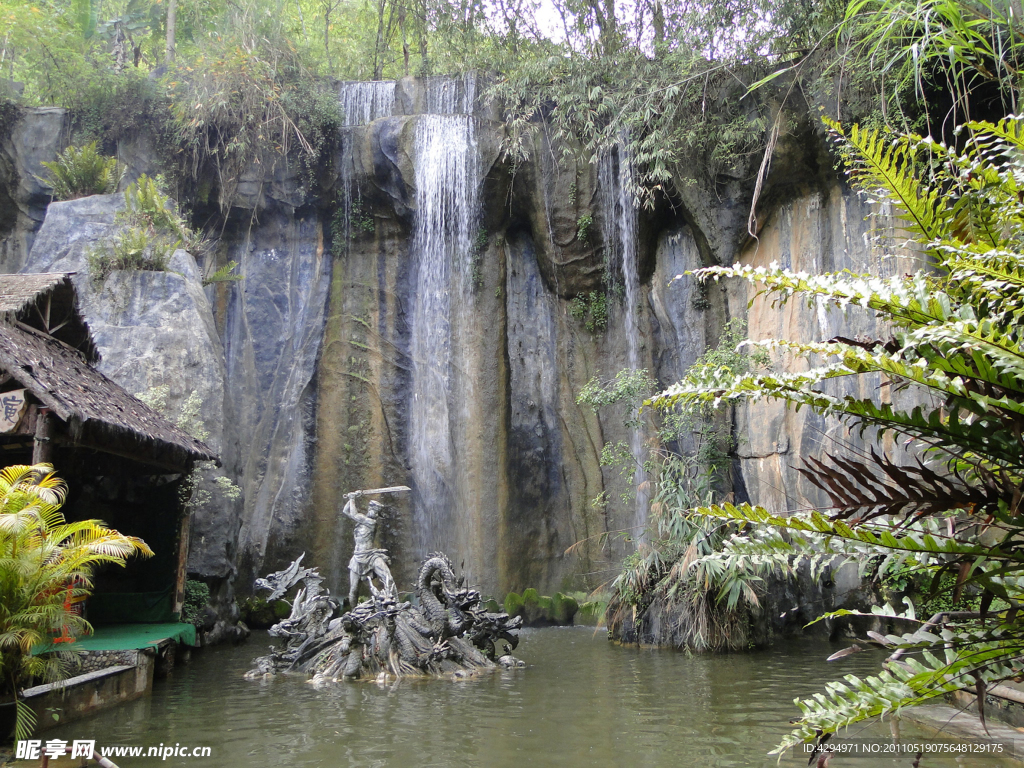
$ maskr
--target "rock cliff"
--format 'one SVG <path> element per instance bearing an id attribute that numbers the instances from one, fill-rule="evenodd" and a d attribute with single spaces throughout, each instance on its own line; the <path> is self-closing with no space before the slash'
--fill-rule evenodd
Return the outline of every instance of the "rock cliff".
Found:
<path id="1" fill-rule="evenodd" d="M 170 272 L 112 276 L 102 287 L 88 281 L 83 249 L 110 234 L 118 196 L 51 204 L 41 228 L 45 192 L 31 176 L 61 146 L 60 114 L 45 110 L 28 111 L 0 145 L 0 269 L 77 271 L 87 315 L 104 357 L 104 371 L 133 391 L 167 383 L 177 404 L 195 388 L 203 397 L 206 425 L 243 495 L 195 521 L 190 570 L 248 593 L 254 575 L 279 567 L 302 551 L 327 575 L 332 591 L 344 588 L 352 533 L 338 513 L 348 490 L 400 484 L 413 486 L 412 494 L 390 496 L 382 534 L 400 585 L 408 585 L 419 556 L 442 547 L 485 592 L 498 595 L 532 586 L 544 592 L 596 586 L 613 578 L 643 515 L 643 502 L 618 500 L 627 487 L 617 470 L 600 466 L 601 445 L 610 440 L 637 441 L 615 409 L 598 414 L 574 401 L 585 382 L 633 365 L 648 368 L 663 385 L 673 382 L 716 338 L 729 317 L 746 317 L 751 338 L 781 334 L 818 339 L 873 330 L 870 318 L 750 300 L 745 286 L 726 284 L 702 291 L 685 272 L 712 261 L 782 264 L 811 271 L 842 268 L 880 272 L 907 267 L 881 261 L 874 231 L 884 223 L 837 179 L 806 107 L 796 104 L 758 204 L 758 236 L 745 232 L 756 170 L 746 159 L 702 187 L 678 181 L 685 193 L 649 211 L 632 212 L 621 191 L 628 160 L 612 153 L 597 166 L 553 161 L 560 153 L 541 132 L 529 162 L 512 169 L 501 157 L 504 126 L 476 98 L 476 80 L 431 79 L 338 86 L 347 123 L 331 166 L 339 170 L 316 198 L 305 196 L 295 174 L 282 170 L 268 183 L 243 178 L 218 243 L 217 261 L 238 260 L 244 281 L 202 287 L 200 267 L 180 251 Z M 793 470 L 801 456 L 861 443 L 835 423 L 763 404 L 735 414 L 734 492 L 779 510 L 820 500 Z M 590 502 L 604 491 L 611 503 L 596 507 Z"/>

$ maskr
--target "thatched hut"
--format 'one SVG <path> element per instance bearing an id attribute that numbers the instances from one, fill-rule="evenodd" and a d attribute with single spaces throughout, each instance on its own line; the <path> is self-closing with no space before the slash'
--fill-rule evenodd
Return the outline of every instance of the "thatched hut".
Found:
<path id="1" fill-rule="evenodd" d="M 100 358 L 78 306 L 74 285 L 67 274 L 0 275 L 0 461 L 3 465 L 51 462 L 70 487 L 65 512 L 69 519 L 97 518 L 127 534 L 143 537 L 158 554 L 153 559 L 132 561 L 127 568 L 100 574 L 87 611 L 93 624 L 111 621 L 170 621 L 182 609 L 188 541 L 188 522 L 182 488 L 197 461 L 218 461 L 214 453 L 202 442 L 190 436 L 93 367 Z"/>

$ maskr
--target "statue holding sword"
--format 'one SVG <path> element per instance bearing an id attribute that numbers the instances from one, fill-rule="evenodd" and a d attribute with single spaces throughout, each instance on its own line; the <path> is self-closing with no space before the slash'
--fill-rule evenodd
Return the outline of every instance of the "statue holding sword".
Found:
<path id="1" fill-rule="evenodd" d="M 365 578 L 372 592 L 397 596 L 397 591 L 389 566 L 390 561 L 386 549 L 374 548 L 374 536 L 382 504 L 374 499 L 369 502 L 367 513 L 363 514 L 357 510 L 356 499 L 365 495 L 400 492 L 412 490 L 407 485 L 356 491 L 346 494 L 347 502 L 342 510 L 344 514 L 355 522 L 354 539 L 354 550 L 348 566 L 350 577 L 349 602 L 350 608 L 355 608 L 360 582 Z M 371 576 L 375 576 L 381 585 L 379 590 L 374 587 Z"/>

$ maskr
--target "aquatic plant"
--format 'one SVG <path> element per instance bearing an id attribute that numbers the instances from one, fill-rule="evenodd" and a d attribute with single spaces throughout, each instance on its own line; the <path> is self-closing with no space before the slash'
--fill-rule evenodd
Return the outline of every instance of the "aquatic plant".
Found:
<path id="1" fill-rule="evenodd" d="M 47 463 L 33 466 L 11 466 L 0 471 L 0 701 L 17 701 L 16 739 L 28 738 L 35 724 L 35 713 L 17 694 L 33 679 L 50 683 L 65 678 L 74 655 L 57 644 L 92 630 L 90 626 L 73 608 L 90 594 L 94 568 L 106 562 L 124 566 L 126 559 L 134 555 L 151 556 L 152 552 L 143 540 L 111 530 L 95 519 L 67 523 L 60 511 L 68 489 Z"/>

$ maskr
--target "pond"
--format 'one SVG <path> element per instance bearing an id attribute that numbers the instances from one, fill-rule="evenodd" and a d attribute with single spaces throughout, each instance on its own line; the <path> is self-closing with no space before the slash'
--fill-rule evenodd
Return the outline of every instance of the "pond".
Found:
<path id="1" fill-rule="evenodd" d="M 820 641 L 795 640 L 767 652 L 706 656 L 618 647 L 607 642 L 604 633 L 585 628 L 525 630 L 517 654 L 530 666 L 465 681 L 405 681 L 388 685 L 366 682 L 336 684 L 317 690 L 302 677 L 282 676 L 266 682 L 248 682 L 241 677 L 271 639 L 259 632 L 243 647 L 206 649 L 157 684 L 151 697 L 47 733 L 46 738 L 96 738 L 99 744 L 210 746 L 212 759 L 115 759 L 121 767 L 179 764 L 233 766 L 416 766 L 475 766 L 494 768 L 533 766 L 699 766 L 703 768 L 775 766 L 776 760 L 766 754 L 787 731 L 788 721 L 798 713 L 792 699 L 822 690 L 823 682 L 850 672 L 865 674 L 875 671 L 881 658 L 868 652 L 831 665 L 823 660 L 836 648 Z M 991 767 L 1008 764 L 994 758 L 960 759 L 928 755 L 921 768 L 971 765 Z M 911 766 L 912 758 L 833 760 L 831 767 Z M 884 734 L 882 726 L 851 729 L 850 737 L 875 738 Z M 796 755 L 783 760 L 783 766 L 807 765 L 807 757 Z M 910 724 L 903 723 L 904 740 L 916 733 Z"/>

